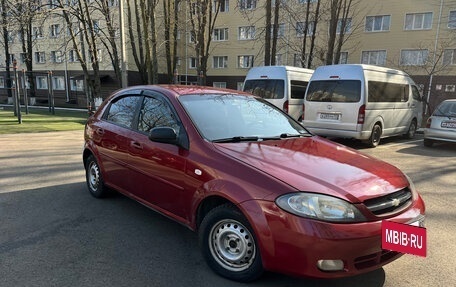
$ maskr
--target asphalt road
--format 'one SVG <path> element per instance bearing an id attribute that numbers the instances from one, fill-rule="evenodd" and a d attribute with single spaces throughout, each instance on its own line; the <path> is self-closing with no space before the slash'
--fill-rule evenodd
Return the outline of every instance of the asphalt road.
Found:
<path id="1" fill-rule="evenodd" d="M 0 286 L 196 286 L 247 286 L 218 277 L 207 267 L 200 254 L 196 234 L 174 222 L 121 195 L 102 200 L 92 198 L 86 189 L 83 166 L 81 160 L 82 142 L 82 131 L 11 135 L 0 135 Z M 422 147 L 422 141 L 386 140 L 376 149 L 367 149 L 355 142 L 347 141 L 343 143 L 397 165 L 412 178 L 425 199 L 427 210 L 428 257 L 424 258 L 407 255 L 377 271 L 359 276 L 340 280 L 307 280 L 269 273 L 248 286 L 395 286 L 453 286 L 456 272 L 456 245 L 453 240 L 456 233 L 456 145 L 441 145 L 430 149 Z"/>

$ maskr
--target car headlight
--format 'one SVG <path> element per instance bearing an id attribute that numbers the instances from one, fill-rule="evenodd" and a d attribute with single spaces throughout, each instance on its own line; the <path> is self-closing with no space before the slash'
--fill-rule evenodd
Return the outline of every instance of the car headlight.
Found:
<path id="1" fill-rule="evenodd" d="M 358 222 L 367 220 L 353 204 L 338 198 L 320 194 L 299 192 L 301 193 L 284 194 L 276 199 L 276 204 L 283 209 L 298 216 L 333 222 Z"/>

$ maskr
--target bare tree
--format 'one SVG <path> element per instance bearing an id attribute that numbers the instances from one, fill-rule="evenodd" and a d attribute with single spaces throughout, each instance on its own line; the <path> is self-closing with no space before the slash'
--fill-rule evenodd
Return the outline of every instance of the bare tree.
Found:
<path id="1" fill-rule="evenodd" d="M 189 12 L 191 29 L 190 31 L 193 42 L 197 60 L 197 69 L 199 77 L 199 85 L 205 85 L 206 81 L 208 64 L 208 60 L 210 53 L 210 47 L 215 25 L 219 11 L 220 11 L 221 1 L 217 0 L 202 0 L 198 1 L 190 0 L 186 0 L 189 7 Z M 212 4 L 215 3 L 215 6 Z"/>
<path id="2" fill-rule="evenodd" d="M 180 3 L 180 0 L 163 0 L 164 24 L 165 27 L 164 32 L 166 60 L 167 74 L 168 82 L 173 82 L 174 77 L 174 73 L 176 69 L 177 65 L 177 44 L 178 26 L 179 20 L 178 18 L 179 14 L 178 7 Z"/>
<path id="3" fill-rule="evenodd" d="M 3 38 L 2 36 L 3 41 L 5 58 L 6 80 L 6 85 L 8 96 L 8 97 L 12 98 L 11 86 L 12 86 L 10 66 L 11 65 L 10 60 L 9 53 L 10 55 L 9 48 L 9 36 L 8 25 L 9 19 L 8 12 L 9 8 L 8 1 L 4 0 L 1 0 L 1 14 L 2 20 L 1 18 Z"/>
<path id="4" fill-rule="evenodd" d="M 67 25 L 70 36 L 70 43 L 72 44 L 73 50 L 76 54 L 84 74 L 86 93 L 87 93 L 89 109 L 95 106 L 95 98 L 101 98 L 101 85 L 98 49 L 100 30 L 99 24 L 93 19 L 100 13 L 98 7 L 92 2 L 81 0 L 73 0 L 71 6 L 67 5 L 64 0 L 59 0 L 58 8 L 61 9 L 64 18 Z"/>
<path id="5" fill-rule="evenodd" d="M 326 63 L 328 65 L 336 64 L 340 62 L 340 58 L 343 44 L 345 43 L 348 38 L 349 33 L 351 33 L 353 28 L 352 17 L 353 14 L 356 9 L 354 9 L 356 2 L 352 0 L 330 0 L 329 3 L 330 4 L 329 11 L 329 32 L 327 44 Z"/>

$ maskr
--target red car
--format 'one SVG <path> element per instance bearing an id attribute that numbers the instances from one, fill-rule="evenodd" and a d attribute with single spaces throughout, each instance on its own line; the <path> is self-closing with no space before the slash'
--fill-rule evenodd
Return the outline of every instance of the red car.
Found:
<path id="1" fill-rule="evenodd" d="M 126 195 L 198 232 L 203 256 L 214 272 L 230 279 L 245 282 L 255 280 L 266 270 L 293 275 L 323 278 L 334 278 L 354 275 L 374 270 L 398 258 L 402 254 L 381 248 L 381 222 L 386 219 L 401 223 L 415 224 L 424 220 L 425 205 L 410 179 L 394 166 L 309 133 L 304 127 L 280 110 L 260 98 L 236 91 L 194 86 L 137 86 L 120 90 L 109 97 L 88 120 L 85 130 L 85 144 L 83 158 L 89 192 L 96 197 L 104 197 L 113 189 Z"/>

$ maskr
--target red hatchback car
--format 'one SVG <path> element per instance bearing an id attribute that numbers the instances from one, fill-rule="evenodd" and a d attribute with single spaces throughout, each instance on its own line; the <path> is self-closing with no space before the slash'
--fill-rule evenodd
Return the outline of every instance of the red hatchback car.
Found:
<path id="1" fill-rule="evenodd" d="M 386 219 L 400 223 L 415 224 L 424 220 L 425 205 L 410 179 L 395 167 L 341 145 L 311 134 L 301 125 L 283 112 L 262 99 L 236 91 L 194 86 L 137 86 L 121 90 L 110 96 L 88 120 L 85 131 L 85 144 L 83 158 L 89 192 L 96 197 L 104 197 L 111 190 L 116 190 L 173 219 L 198 232 L 203 256 L 214 272 L 230 279 L 244 282 L 256 279 L 266 270 L 293 275 L 326 278 L 350 276 L 376 269 L 398 258 L 402 254 L 381 248 L 381 222 Z"/>

